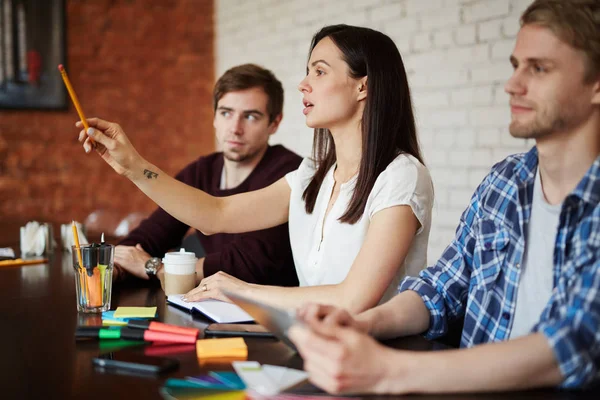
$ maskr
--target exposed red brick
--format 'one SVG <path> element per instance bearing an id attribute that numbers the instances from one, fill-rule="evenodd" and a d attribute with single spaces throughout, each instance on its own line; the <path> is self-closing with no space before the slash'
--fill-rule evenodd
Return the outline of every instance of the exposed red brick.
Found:
<path id="1" fill-rule="evenodd" d="M 97 116 L 119 122 L 141 154 L 167 172 L 173 174 L 198 156 L 215 151 L 212 123 L 211 92 L 214 81 L 214 32 L 212 0 L 85 0 L 68 0 L 67 5 L 68 60 L 66 64 L 69 76 L 88 117 Z M 72 105 L 67 112 L 9 111 L 0 109 L 0 230 L 4 222 L 17 219 L 23 221 L 33 220 L 65 223 L 74 219 L 83 221 L 90 212 L 99 209 L 115 210 L 124 216 L 134 211 L 150 212 L 156 207 L 132 184 L 112 171 L 96 154 L 86 155 L 77 141 L 79 131 L 73 127 L 78 115 Z"/>

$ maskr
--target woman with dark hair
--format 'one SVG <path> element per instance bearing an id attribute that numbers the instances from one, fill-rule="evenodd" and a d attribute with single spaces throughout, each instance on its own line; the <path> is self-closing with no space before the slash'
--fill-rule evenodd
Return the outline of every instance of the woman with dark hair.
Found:
<path id="1" fill-rule="evenodd" d="M 398 49 L 390 38 L 375 30 L 344 25 L 323 27 L 313 38 L 306 76 L 300 83 L 307 125 L 316 129 L 312 158 L 304 160 L 298 169 L 267 188 L 228 197 L 214 197 L 176 181 L 142 158 L 134 149 L 119 126 L 99 119 L 90 119 L 90 130 L 79 135 L 87 152 L 92 150 L 91 136 L 96 143 L 96 150 L 119 173 L 127 177 L 160 206 L 176 218 L 206 233 L 227 232 L 232 233 L 263 229 L 289 221 L 290 237 L 300 288 L 286 288 L 249 284 L 223 273 L 218 273 L 202 280 L 199 286 L 184 297 L 190 301 L 211 298 L 225 299 L 222 289 L 286 308 L 296 307 L 308 300 L 342 307 L 354 313 L 368 309 L 392 297 L 401 278 L 406 275 L 415 275 L 425 266 L 433 197 L 431 178 L 421 159 L 406 73 Z"/>

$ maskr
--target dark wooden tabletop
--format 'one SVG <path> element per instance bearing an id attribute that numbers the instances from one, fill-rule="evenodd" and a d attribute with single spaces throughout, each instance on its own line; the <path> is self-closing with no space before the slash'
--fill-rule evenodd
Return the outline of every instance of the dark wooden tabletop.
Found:
<path id="1" fill-rule="evenodd" d="M 180 361 L 179 370 L 158 378 L 115 375 L 96 371 L 92 365 L 92 358 L 103 352 L 110 351 L 110 341 L 98 342 L 75 342 L 74 335 L 76 325 L 99 324 L 99 318 L 76 313 L 74 280 L 70 257 L 57 251 L 48 264 L 19 267 L 0 267 L 0 399 L 52 399 L 56 398 L 107 399 L 161 399 L 159 390 L 166 378 L 202 374 L 212 370 L 232 370 L 229 363 L 200 364 L 193 350 L 167 355 Z M 187 313 L 166 304 L 163 292 L 157 286 L 137 285 L 113 287 L 112 310 L 119 306 L 158 306 L 159 320 L 174 324 L 204 328 L 208 321 L 193 318 Z M 270 339 L 246 338 L 249 350 L 248 360 L 297 368 L 302 368 L 302 359 L 282 343 Z M 570 392 L 545 390 L 517 393 L 478 395 L 418 396 L 425 399 L 528 398 L 553 399 L 600 399 L 600 391 Z M 419 337 L 410 337 L 387 343 L 394 347 L 423 351 L 430 351 L 444 347 Z M 304 393 L 316 391 L 308 385 L 298 389 Z"/>

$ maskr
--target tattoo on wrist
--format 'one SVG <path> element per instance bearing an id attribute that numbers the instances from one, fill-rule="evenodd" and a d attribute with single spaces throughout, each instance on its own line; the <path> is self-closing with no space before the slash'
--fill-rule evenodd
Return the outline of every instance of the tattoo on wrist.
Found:
<path id="1" fill-rule="evenodd" d="M 144 174 L 147 178 L 148 179 L 156 179 L 158 176 L 158 174 L 154 172 L 147 169 L 144 169 Z"/>

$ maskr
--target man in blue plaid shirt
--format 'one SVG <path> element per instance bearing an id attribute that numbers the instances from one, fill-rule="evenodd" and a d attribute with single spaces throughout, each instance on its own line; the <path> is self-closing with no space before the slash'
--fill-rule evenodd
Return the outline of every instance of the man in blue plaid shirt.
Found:
<path id="1" fill-rule="evenodd" d="M 515 48 L 510 59 L 514 71 L 505 88 L 510 97 L 511 114 L 510 133 L 514 137 L 535 139 L 536 145 L 529 153 L 511 156 L 496 165 L 476 190 L 460 221 L 455 238 L 435 265 L 426 269 L 417 277 L 409 277 L 400 286 L 398 295 L 387 303 L 353 317 L 345 311 L 326 306 L 308 305 L 298 312 L 306 325 L 292 328 L 291 335 L 305 361 L 305 367 L 314 383 L 330 392 L 418 393 L 514 390 L 548 386 L 581 388 L 595 381 L 600 362 L 600 2 L 596 0 L 535 0 L 523 14 Z M 366 334 L 386 338 L 423 333 L 431 339 L 446 335 L 449 323 L 464 318 L 460 350 L 420 353 L 386 349 Z"/>

